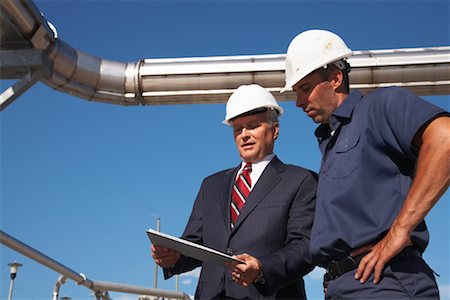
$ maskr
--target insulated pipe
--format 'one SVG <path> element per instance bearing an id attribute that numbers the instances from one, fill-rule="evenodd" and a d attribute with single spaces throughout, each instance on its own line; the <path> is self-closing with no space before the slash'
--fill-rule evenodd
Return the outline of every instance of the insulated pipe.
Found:
<path id="1" fill-rule="evenodd" d="M 156 101 L 170 103 L 182 103 L 187 100 L 198 103 L 223 102 L 241 84 L 258 83 L 271 91 L 278 100 L 290 100 L 295 99 L 294 93 L 290 92 L 280 94 L 279 92 L 284 85 L 284 65 L 285 55 L 269 55 L 222 57 L 167 59 L 146 59 L 139 72 L 143 88 L 142 96 L 145 103 Z M 350 78 L 351 88 L 360 88 L 364 93 L 380 86 L 397 85 L 409 88 L 422 95 L 441 94 L 450 94 L 450 47 L 426 48 L 364 51 L 355 51 L 353 56 L 348 60 L 352 67 Z"/>
<path id="2" fill-rule="evenodd" d="M 229 96 L 239 85 L 257 83 L 271 91 L 278 100 L 296 99 L 292 91 L 280 95 L 279 90 L 284 86 L 284 55 L 270 55 L 248 56 L 167 59 L 148 59 L 135 63 L 123 63 L 99 59 L 74 49 L 58 39 L 55 55 L 51 57 L 54 64 L 54 74 L 43 82 L 57 90 L 90 100 L 123 105 L 138 105 L 193 103 L 212 103 L 225 102 Z M 450 47 L 431 48 L 361 51 L 355 51 L 354 55 L 348 60 L 352 67 L 350 87 L 367 92 L 377 87 L 394 85 L 406 87 L 419 94 L 429 95 L 438 94 L 450 94 Z"/>
<path id="3" fill-rule="evenodd" d="M 52 63 L 52 73 L 40 81 L 59 91 L 89 100 L 122 105 L 144 105 L 190 103 L 212 103 L 225 102 L 229 96 L 239 85 L 257 83 L 271 91 L 278 100 L 291 100 L 296 98 L 293 92 L 279 93 L 284 84 L 284 54 L 245 56 L 213 57 L 166 59 L 147 59 L 136 62 L 125 63 L 101 59 L 73 48 L 57 37 L 56 30 L 52 30 L 45 19 L 31 0 L 16 1 L 12 0 L 1 0 L 0 5 L 0 16 L 7 21 L 3 25 L 15 27 L 4 31 L 1 42 L 6 45 L 17 40 L 17 34 L 21 35 L 21 42 L 28 43 L 30 48 L 46 50 Z M 446 95 L 450 93 L 450 46 L 428 48 L 355 51 L 349 61 L 352 66 L 350 88 L 359 88 L 365 93 L 377 87 L 396 85 L 408 88 L 419 95 Z"/>
<path id="4" fill-rule="evenodd" d="M 50 58 L 53 62 L 53 74 L 42 81 L 51 87 L 57 90 L 90 100 L 125 105 L 134 105 L 139 104 L 139 92 L 137 87 L 137 77 L 139 63 L 125 63 L 101 59 L 77 50 L 71 47 L 61 40 L 56 40 L 53 49 L 50 54 Z"/>

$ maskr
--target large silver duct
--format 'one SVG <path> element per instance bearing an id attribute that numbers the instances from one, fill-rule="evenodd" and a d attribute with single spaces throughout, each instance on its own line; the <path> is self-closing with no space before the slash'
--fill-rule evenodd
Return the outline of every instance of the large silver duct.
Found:
<path id="1" fill-rule="evenodd" d="M 124 63 L 102 59 L 75 49 L 57 37 L 56 29 L 44 18 L 31 0 L 20 1 L 2 0 L 0 4 L 0 58 L 1 68 L 0 79 L 21 79 L 15 85 L 5 91 L 0 97 L 0 104 L 2 109 L 39 80 L 56 90 L 89 100 L 125 105 L 145 105 L 191 103 L 207 103 L 224 102 L 239 85 L 257 83 L 267 88 L 280 100 L 295 99 L 294 93 L 290 92 L 278 94 L 284 83 L 284 54 L 164 59 L 147 59 L 135 62 Z M 450 46 L 427 48 L 356 51 L 349 61 L 352 66 L 351 87 L 360 89 L 366 92 L 376 87 L 394 85 L 403 86 L 420 95 L 445 95 L 450 93 Z"/>

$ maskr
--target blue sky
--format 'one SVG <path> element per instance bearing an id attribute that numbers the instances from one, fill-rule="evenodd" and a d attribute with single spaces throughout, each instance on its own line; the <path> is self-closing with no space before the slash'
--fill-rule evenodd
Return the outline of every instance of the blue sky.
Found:
<path id="1" fill-rule="evenodd" d="M 156 217 L 160 217 L 162 231 L 176 236 L 182 233 L 203 178 L 217 171 L 238 165 L 239 160 L 230 129 L 221 123 L 225 114 L 225 104 L 125 107 L 88 101 L 55 91 L 39 82 L 1 113 L 1 186 L 0 219 L 1 229 L 92 280 L 116 282 L 149 287 L 153 286 L 154 267 L 145 230 L 156 225 Z M 312 28 L 330 29 L 341 35 L 352 50 L 366 50 L 440 46 L 449 45 L 449 1 L 306 1 L 37 1 L 36 5 L 56 27 L 60 38 L 75 48 L 101 58 L 126 62 L 147 58 L 267 54 L 284 53 L 291 39 L 301 31 Z M 281 120 L 281 134 L 274 151 L 284 162 L 303 166 L 318 171 L 320 163 L 320 156 L 313 133 L 315 126 L 290 100 L 280 103 L 286 111 Z M 16 260 L 23 264 L 15 283 L 14 299 L 49 299 L 59 274 L 1 245 L 0 250 L 0 298 L 6 298 L 9 285 L 9 271 L 7 263 Z M 443 299 L 450 299 L 449 252 L 449 191 L 426 218 L 432 239 L 424 256 L 434 271 L 441 276 L 437 278 Z M 305 278 L 309 299 L 322 299 L 321 270 L 317 269 Z M 70 281 L 61 287 L 60 296 L 66 295 L 76 299 L 90 299 L 90 291 Z M 180 277 L 180 290 L 192 295 L 195 289 L 198 271 Z M 425 98 L 450 111 L 449 95 Z M 175 280 L 164 281 L 159 271 L 158 288 L 174 290 Z M 134 295 L 111 293 L 114 299 L 137 299 Z M 2 91 L 11 83 L 2 81 Z"/>

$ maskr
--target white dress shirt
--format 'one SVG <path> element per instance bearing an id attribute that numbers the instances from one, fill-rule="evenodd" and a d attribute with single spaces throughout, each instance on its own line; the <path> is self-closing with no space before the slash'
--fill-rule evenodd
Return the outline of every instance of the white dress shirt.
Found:
<path id="1" fill-rule="evenodd" d="M 251 189 L 249 190 L 252 190 L 262 174 L 264 170 L 270 162 L 275 156 L 275 154 L 273 153 L 266 156 L 266 157 L 259 161 L 254 163 L 252 163 L 252 172 L 250 173 L 251 185 Z M 236 178 L 240 175 L 243 169 L 246 164 L 247 163 L 243 161 L 239 170 L 237 173 Z"/>

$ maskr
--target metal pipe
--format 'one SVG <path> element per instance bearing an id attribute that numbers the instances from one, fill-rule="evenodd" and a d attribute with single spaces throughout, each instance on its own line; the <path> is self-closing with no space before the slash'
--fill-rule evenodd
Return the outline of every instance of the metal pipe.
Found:
<path id="1" fill-rule="evenodd" d="M 78 273 L 56 261 L 42 253 L 25 244 L 4 232 L 0 229 L 0 242 L 6 246 L 30 258 L 51 269 L 58 273 L 62 274 L 76 282 L 77 284 L 92 288 L 92 282 L 86 278 L 86 276 L 80 273 Z"/>
<path id="2" fill-rule="evenodd" d="M 92 281 L 86 278 L 85 274 L 78 273 L 65 266 L 42 253 L 19 241 L 1 230 L 0 231 L 0 243 L 12 249 L 61 274 L 62 274 L 55 286 L 53 296 L 55 296 L 55 292 L 59 293 L 59 288 L 61 284 L 65 282 L 66 278 L 71 279 L 80 285 L 82 285 L 96 292 L 96 294 L 103 294 L 103 297 L 107 297 L 109 291 L 114 291 L 127 293 L 140 294 L 159 297 L 163 297 L 177 299 L 191 299 L 187 294 L 180 292 L 149 288 L 109 282 L 97 281 Z"/>
<path id="3" fill-rule="evenodd" d="M 66 276 L 62 275 L 61 274 L 58 278 L 53 291 L 53 295 L 52 300 L 58 300 L 60 287 L 66 282 L 67 278 Z"/>
<path id="4" fill-rule="evenodd" d="M 153 288 L 139 287 L 123 284 L 109 282 L 97 281 L 93 281 L 93 288 L 96 290 L 104 290 L 142 295 L 148 295 L 165 298 L 176 299 L 191 299 L 188 295 L 182 292 L 172 291 L 157 289 Z"/>
<path id="5" fill-rule="evenodd" d="M 8 296 L 8 300 L 12 300 L 13 289 L 14 285 L 14 278 L 11 278 L 10 283 L 9 291 Z"/>
<path id="6" fill-rule="evenodd" d="M 242 84 L 258 83 L 270 90 L 278 100 L 288 100 L 295 99 L 294 93 L 290 92 L 283 94 L 278 93 L 284 85 L 284 54 L 268 55 L 166 59 L 147 59 L 140 63 L 121 63 L 93 58 L 76 50 L 77 58 L 73 61 L 75 73 L 69 77 L 60 76 L 65 70 L 65 66 L 57 63 L 59 56 L 68 56 L 62 52 L 70 50 L 59 46 L 60 52 L 55 56 L 53 76 L 42 81 L 60 91 L 70 93 L 86 99 L 123 105 L 146 105 L 192 103 L 223 103 L 235 89 Z M 352 65 L 351 88 L 359 88 L 365 93 L 377 87 L 396 84 L 411 89 L 419 94 L 448 94 L 450 90 L 450 47 L 386 50 L 368 51 L 357 51 L 348 61 Z M 63 83 L 60 77 L 65 78 Z"/>
<path id="7" fill-rule="evenodd" d="M 18 1 L 4 0 L 0 2 L 0 13 L 3 19 L 11 20 L 4 25 L 16 27 L 7 32 L 15 32 L 34 49 L 46 49 L 52 64 L 52 74 L 40 80 L 56 90 L 89 100 L 122 105 L 148 105 L 190 103 L 214 103 L 225 102 L 231 93 L 242 84 L 258 83 L 271 91 L 278 100 L 295 100 L 295 94 L 291 92 L 280 94 L 280 90 L 284 85 L 284 54 L 164 59 L 147 59 L 136 62 L 117 62 L 99 58 L 75 49 L 58 38 L 56 32 L 52 30 L 31 0 Z M 450 46 L 439 47 L 402 49 L 355 51 L 349 61 L 352 66 L 352 70 L 350 86 L 367 92 L 379 86 L 398 85 L 410 89 L 420 95 L 450 95 Z M 11 36 L 5 35 L 1 42 L 8 42 L 7 38 L 18 39 L 16 34 Z"/>

